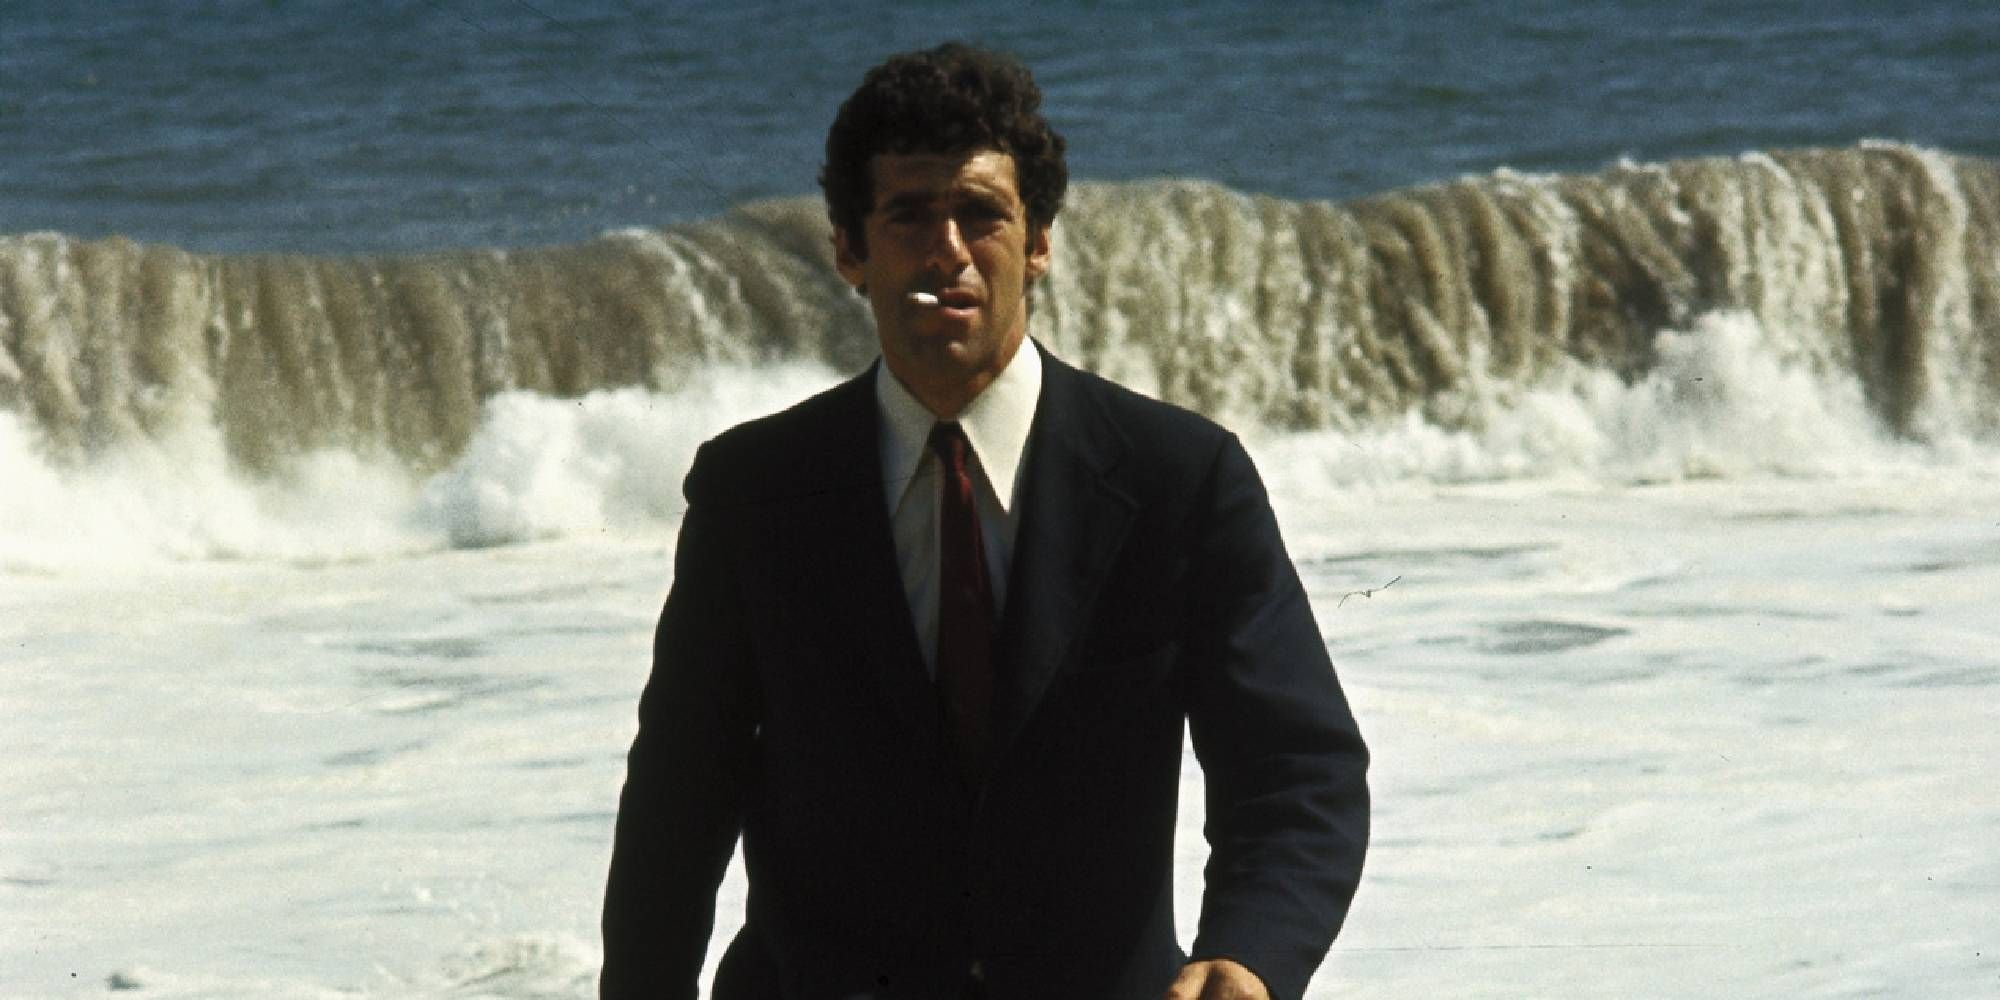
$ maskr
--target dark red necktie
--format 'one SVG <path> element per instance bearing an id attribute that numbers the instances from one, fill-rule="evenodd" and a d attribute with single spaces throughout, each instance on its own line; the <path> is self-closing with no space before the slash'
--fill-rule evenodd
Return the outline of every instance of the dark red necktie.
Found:
<path id="1" fill-rule="evenodd" d="M 967 775 L 976 781 L 982 770 L 990 736 L 990 712 L 993 683 L 993 601 L 972 477 L 968 467 L 969 443 L 958 423 L 939 423 L 934 427 L 928 443 L 941 462 L 943 485 L 940 507 L 940 585 L 936 674 L 947 722 Z"/>

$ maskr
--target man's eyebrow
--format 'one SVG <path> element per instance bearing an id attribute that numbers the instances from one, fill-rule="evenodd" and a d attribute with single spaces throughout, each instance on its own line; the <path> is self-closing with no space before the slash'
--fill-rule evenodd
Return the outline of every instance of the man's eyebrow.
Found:
<path id="1" fill-rule="evenodd" d="M 927 190 L 907 191 L 896 194 L 884 199 L 877 207 L 883 209 L 921 207 L 934 203 L 944 197 L 942 192 Z"/>
<path id="2" fill-rule="evenodd" d="M 903 191 L 885 198 L 877 205 L 878 210 L 925 207 L 945 201 L 967 201 L 988 206 L 1005 207 L 1009 201 L 1004 190 L 974 183 L 942 189 L 927 189 Z"/>

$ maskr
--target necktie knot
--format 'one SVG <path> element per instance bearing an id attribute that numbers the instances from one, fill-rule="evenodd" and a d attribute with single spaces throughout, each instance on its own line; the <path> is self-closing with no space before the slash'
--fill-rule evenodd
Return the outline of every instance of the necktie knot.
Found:
<path id="1" fill-rule="evenodd" d="M 969 442 L 960 424 L 953 422 L 940 421 L 934 425 L 928 441 L 928 446 L 950 472 L 957 473 L 964 470 L 966 454 L 969 449 Z"/>

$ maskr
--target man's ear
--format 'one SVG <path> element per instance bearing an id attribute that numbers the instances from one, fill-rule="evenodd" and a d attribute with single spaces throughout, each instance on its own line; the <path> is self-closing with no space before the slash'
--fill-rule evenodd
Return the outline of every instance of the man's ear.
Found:
<path id="1" fill-rule="evenodd" d="M 865 276 L 863 268 L 865 257 L 857 253 L 844 228 L 837 225 L 833 229 L 831 238 L 834 251 L 836 269 L 849 284 L 865 294 Z"/>
<path id="2" fill-rule="evenodd" d="M 1051 226 L 1047 224 L 1031 224 L 1029 233 L 1025 266 L 1025 274 L 1029 283 L 1033 283 L 1047 273 L 1052 263 Z"/>

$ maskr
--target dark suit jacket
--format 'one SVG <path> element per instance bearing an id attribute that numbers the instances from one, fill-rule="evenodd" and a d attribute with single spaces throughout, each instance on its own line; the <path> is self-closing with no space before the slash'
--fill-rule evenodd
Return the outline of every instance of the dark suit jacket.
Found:
<path id="1" fill-rule="evenodd" d="M 736 427 L 702 447 L 686 480 L 688 506 L 620 807 L 604 917 L 604 997 L 693 997 L 712 925 L 715 892 L 740 831 L 751 885 L 745 927 L 720 965 L 716 998 L 958 998 L 976 961 L 993 1000 L 1156 1000 L 1186 959 L 1174 936 L 1172 872 L 1184 719 L 1205 774 L 1210 857 L 1194 957 L 1232 956 L 1260 974 L 1276 998 L 1299 997 L 1342 921 L 1359 877 L 1368 829 L 1365 752 L 1255 470 L 1236 438 L 1206 420 L 1049 359 L 1030 438 L 1013 567 L 998 641 L 993 762 L 984 781 L 969 786 L 956 771 L 898 574 L 881 478 L 872 374 L 864 374 L 781 413 Z"/>

